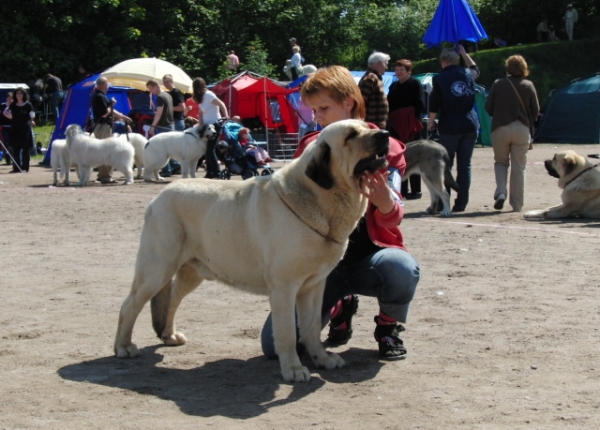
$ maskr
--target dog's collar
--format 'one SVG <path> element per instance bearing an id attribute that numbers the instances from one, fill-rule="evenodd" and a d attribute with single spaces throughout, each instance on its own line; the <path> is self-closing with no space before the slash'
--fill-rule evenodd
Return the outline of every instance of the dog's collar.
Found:
<path id="1" fill-rule="evenodd" d="M 588 171 L 597 167 L 600 166 L 600 163 L 599 163 L 585 169 L 578 174 L 568 182 L 564 185 L 565 189 L 568 185 L 580 176 Z"/>
<path id="2" fill-rule="evenodd" d="M 338 244 L 342 245 L 343 243 L 320 231 L 305 221 L 288 203 L 283 197 L 280 192 L 277 186 L 274 186 L 278 196 L 287 208 L 299 219 L 314 231 L 321 236 L 327 240 Z"/>

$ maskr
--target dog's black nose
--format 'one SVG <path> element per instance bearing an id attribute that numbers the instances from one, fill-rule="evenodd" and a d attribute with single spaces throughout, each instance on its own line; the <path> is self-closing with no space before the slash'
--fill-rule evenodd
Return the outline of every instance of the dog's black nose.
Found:
<path id="1" fill-rule="evenodd" d="M 379 141 L 388 141 L 389 139 L 389 132 L 385 130 L 379 130 L 376 135 L 375 138 Z"/>

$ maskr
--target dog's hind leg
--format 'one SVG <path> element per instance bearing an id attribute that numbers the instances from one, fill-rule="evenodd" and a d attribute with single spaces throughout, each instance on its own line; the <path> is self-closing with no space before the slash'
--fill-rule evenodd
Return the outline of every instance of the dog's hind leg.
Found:
<path id="1" fill-rule="evenodd" d="M 438 197 L 437 193 L 433 190 L 433 187 L 431 183 L 425 176 L 426 175 L 422 175 L 422 179 L 426 186 L 429 191 L 430 197 L 430 206 L 426 209 L 426 213 L 432 215 L 436 214 L 437 213 Z"/>
<path id="2" fill-rule="evenodd" d="M 153 265 L 149 265 L 147 261 L 142 264 L 136 262 L 136 272 L 130 293 L 123 303 L 120 312 L 117 332 L 115 340 L 114 349 L 116 356 L 122 358 L 139 356 L 139 352 L 137 346 L 132 343 L 132 333 L 135 322 L 140 312 L 148 301 L 163 289 L 168 289 L 171 283 L 171 279 L 173 271 L 166 270 L 166 265 L 157 259 Z M 142 267 L 144 270 L 142 274 Z"/>
<path id="3" fill-rule="evenodd" d="M 436 173 L 428 173 L 422 176 L 423 180 L 428 188 L 431 195 L 432 202 L 432 206 L 428 209 L 428 213 L 433 213 L 437 212 L 437 202 L 439 198 L 442 202 L 443 208 L 441 212 L 441 217 L 447 217 L 451 216 L 450 198 L 449 195 L 444 187 L 443 181 L 444 173 L 443 168 L 441 165 Z M 433 207 L 436 212 L 429 212 Z"/>
<path id="4" fill-rule="evenodd" d="M 179 269 L 173 282 L 164 287 L 161 291 L 152 298 L 151 303 L 152 322 L 155 331 L 165 344 L 171 346 L 176 346 L 185 344 L 187 340 L 183 334 L 176 332 L 175 325 L 175 314 L 184 297 L 194 291 L 203 280 L 198 274 L 196 269 L 192 265 L 186 264 Z"/>
<path id="5" fill-rule="evenodd" d="M 344 360 L 338 355 L 334 353 L 329 353 L 324 349 L 320 340 L 320 336 L 322 320 L 321 313 L 324 283 L 298 296 L 297 301 L 298 321 L 301 335 L 300 342 L 304 344 L 313 361 L 318 368 L 333 369 L 345 365 Z"/>
<path id="6" fill-rule="evenodd" d="M 273 334 L 275 350 L 279 358 L 281 373 L 285 381 L 305 382 L 310 380 L 310 373 L 306 367 L 301 363 L 296 350 L 296 336 L 295 305 L 296 297 L 299 287 L 288 284 L 279 287 L 275 286 L 271 286 L 271 292 L 269 298 L 272 312 L 273 328 Z"/>
<path id="7" fill-rule="evenodd" d="M 79 181 L 77 185 L 80 186 L 85 186 L 89 180 L 90 176 L 91 167 L 85 165 L 81 165 L 79 171 Z"/>
<path id="8" fill-rule="evenodd" d="M 133 178 L 133 170 L 131 165 L 127 165 L 120 167 L 118 170 L 125 175 L 125 180 L 124 185 L 131 185 L 134 183 Z"/>

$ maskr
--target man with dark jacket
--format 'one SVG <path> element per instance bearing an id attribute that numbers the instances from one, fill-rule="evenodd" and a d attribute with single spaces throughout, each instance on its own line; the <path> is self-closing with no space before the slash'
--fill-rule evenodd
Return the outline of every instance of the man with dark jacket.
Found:
<path id="1" fill-rule="evenodd" d="M 475 80 L 479 75 L 479 70 L 473 60 L 466 52 L 463 46 L 459 45 L 458 54 L 454 49 L 446 48 L 442 51 L 440 58 L 442 71 L 433 78 L 433 88 L 430 99 L 429 120 L 429 130 L 431 131 L 437 126 L 435 121 L 439 113 L 439 124 L 437 124 L 440 143 L 447 149 L 452 165 L 456 155 L 457 171 L 457 182 L 460 188 L 452 212 L 463 212 L 468 204 L 471 179 L 471 159 L 477 137 L 479 122 L 474 106 L 475 102 Z M 459 67 L 459 52 L 468 68 Z M 451 189 L 447 188 L 448 193 Z"/>

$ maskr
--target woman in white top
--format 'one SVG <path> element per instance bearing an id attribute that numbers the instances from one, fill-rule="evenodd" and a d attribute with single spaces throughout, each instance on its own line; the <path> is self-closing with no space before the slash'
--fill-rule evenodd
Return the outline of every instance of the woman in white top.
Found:
<path id="1" fill-rule="evenodd" d="M 193 99 L 199 104 L 199 126 L 206 124 L 214 124 L 217 132 L 214 138 L 207 142 L 207 150 L 205 155 L 207 172 L 205 178 L 220 178 L 220 169 L 217 157 L 215 152 L 215 148 L 218 141 L 218 137 L 220 133 L 220 126 L 217 121 L 221 118 L 227 118 L 228 114 L 226 106 L 213 92 L 207 89 L 206 82 L 201 78 L 196 78 L 193 82 Z"/>

